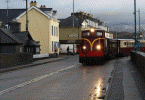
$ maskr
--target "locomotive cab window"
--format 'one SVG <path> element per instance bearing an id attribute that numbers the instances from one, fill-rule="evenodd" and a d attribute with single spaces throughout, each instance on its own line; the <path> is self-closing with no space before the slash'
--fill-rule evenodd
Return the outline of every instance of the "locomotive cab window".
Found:
<path id="1" fill-rule="evenodd" d="M 95 35 L 98 36 L 102 36 L 102 32 L 96 32 Z"/>
<path id="2" fill-rule="evenodd" d="M 85 32 L 84 31 L 83 36 L 90 36 L 90 32 Z"/>

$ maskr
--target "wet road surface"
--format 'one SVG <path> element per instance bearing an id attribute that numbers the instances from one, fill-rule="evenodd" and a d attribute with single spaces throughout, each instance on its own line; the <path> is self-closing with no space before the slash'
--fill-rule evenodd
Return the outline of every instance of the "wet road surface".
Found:
<path id="1" fill-rule="evenodd" d="M 29 99 L 38 100 L 102 100 L 105 96 L 109 78 L 111 77 L 111 73 L 114 68 L 115 63 L 115 59 L 107 62 L 102 65 L 95 65 L 87 66 L 83 65 L 78 62 L 79 60 L 78 55 L 74 55 L 76 56 L 69 56 L 68 59 L 50 63 L 37 66 L 29 68 L 26 68 L 18 70 L 0 74 L 0 100 L 31 100 Z"/>

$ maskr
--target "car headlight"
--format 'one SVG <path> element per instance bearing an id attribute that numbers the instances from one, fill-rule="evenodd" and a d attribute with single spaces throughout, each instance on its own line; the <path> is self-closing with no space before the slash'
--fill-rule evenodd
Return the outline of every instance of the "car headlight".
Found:
<path id="1" fill-rule="evenodd" d="M 101 49 L 101 46 L 99 45 L 98 44 L 96 48 L 99 50 Z"/>
<path id="2" fill-rule="evenodd" d="M 86 46 L 83 46 L 84 51 L 86 48 Z"/>

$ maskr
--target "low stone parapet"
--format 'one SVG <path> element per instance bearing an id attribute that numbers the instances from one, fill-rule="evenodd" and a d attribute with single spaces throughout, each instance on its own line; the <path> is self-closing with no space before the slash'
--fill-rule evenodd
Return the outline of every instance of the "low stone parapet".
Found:
<path id="1" fill-rule="evenodd" d="M 131 53 L 131 60 L 136 66 L 144 75 L 145 77 L 145 53 L 144 52 L 136 51 L 137 52 L 133 51 Z"/>
<path id="2" fill-rule="evenodd" d="M 0 69 L 13 67 L 14 66 L 23 65 L 28 64 L 32 62 L 33 62 L 33 54 L 31 53 L 25 52 L 27 53 L 23 52 L 25 53 L 6 53 L 0 54 Z"/>

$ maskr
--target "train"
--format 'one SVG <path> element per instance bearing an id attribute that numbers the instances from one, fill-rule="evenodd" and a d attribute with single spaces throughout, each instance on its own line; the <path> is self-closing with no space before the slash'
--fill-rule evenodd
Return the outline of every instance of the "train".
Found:
<path id="1" fill-rule="evenodd" d="M 133 50 L 134 44 L 134 39 L 114 39 L 106 38 L 105 35 L 105 31 L 103 30 L 89 29 L 91 30 L 83 30 L 82 32 L 82 36 L 80 45 L 79 58 L 79 63 L 86 64 L 95 64 L 99 63 L 103 64 L 105 61 L 115 57 L 121 56 L 125 56 L 131 54 L 129 53 Z M 140 45 L 140 51 L 145 52 L 145 41 L 143 40 L 138 41 Z"/>

